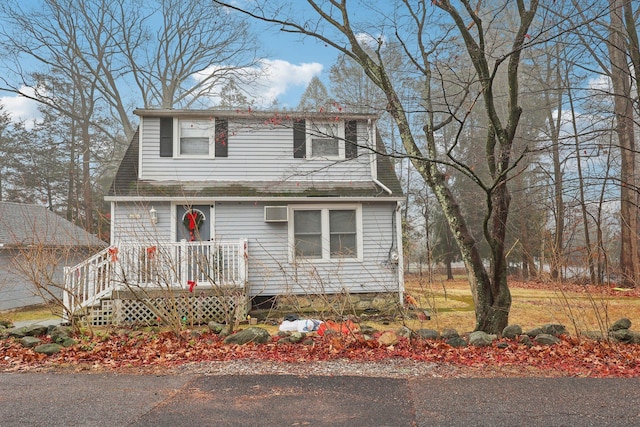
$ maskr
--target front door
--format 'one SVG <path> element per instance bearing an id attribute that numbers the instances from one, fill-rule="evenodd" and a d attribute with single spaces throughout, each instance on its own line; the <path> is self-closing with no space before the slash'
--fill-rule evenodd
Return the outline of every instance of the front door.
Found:
<path id="1" fill-rule="evenodd" d="M 177 241 L 185 240 L 190 241 L 209 241 L 211 237 L 211 210 L 209 205 L 177 205 Z"/>

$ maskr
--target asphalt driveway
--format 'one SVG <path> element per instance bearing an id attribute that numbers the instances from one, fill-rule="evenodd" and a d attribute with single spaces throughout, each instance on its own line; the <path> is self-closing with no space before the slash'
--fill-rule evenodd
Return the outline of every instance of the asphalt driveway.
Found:
<path id="1" fill-rule="evenodd" d="M 4 426 L 339 426 L 619 426 L 640 425 L 640 379 L 516 378 L 484 379 L 443 379 L 431 378 L 409 379 L 376 378 L 355 376 L 232 375 L 226 376 L 186 375 L 54 374 L 48 373 L 1 373 L 0 378 L 0 424 Z"/>

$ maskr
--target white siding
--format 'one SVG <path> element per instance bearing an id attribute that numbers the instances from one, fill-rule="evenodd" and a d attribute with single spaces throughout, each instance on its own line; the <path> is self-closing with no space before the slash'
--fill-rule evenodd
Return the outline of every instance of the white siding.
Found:
<path id="1" fill-rule="evenodd" d="M 151 180 L 211 180 L 244 181 L 282 181 L 288 179 L 316 181 L 371 181 L 371 155 L 362 148 L 358 148 L 358 159 L 342 162 L 330 160 L 306 159 L 293 159 L 293 130 L 284 126 L 272 127 L 258 123 L 251 125 L 247 122 L 229 120 L 228 157 L 205 159 L 185 159 L 159 156 L 160 120 L 157 118 L 143 117 L 141 141 L 141 178 Z M 367 139 L 367 127 L 365 121 L 358 124 L 358 137 L 361 144 Z"/>
<path id="2" fill-rule="evenodd" d="M 394 267 L 388 263 L 389 253 L 392 243 L 393 224 L 392 219 L 395 204 L 385 203 L 363 204 L 363 262 L 347 261 L 291 264 L 288 260 L 288 228 L 286 223 L 264 223 L 263 218 L 264 203 L 225 203 L 217 202 L 216 207 L 216 238 L 227 240 L 242 238 L 248 238 L 249 260 L 249 279 L 251 296 L 285 294 L 308 294 L 350 292 L 354 293 L 373 292 L 398 292 L 397 274 Z"/>

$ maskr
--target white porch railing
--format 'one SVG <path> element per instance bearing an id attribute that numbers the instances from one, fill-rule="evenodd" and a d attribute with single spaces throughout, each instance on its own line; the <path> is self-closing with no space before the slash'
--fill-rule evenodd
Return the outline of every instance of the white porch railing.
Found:
<path id="1" fill-rule="evenodd" d="M 109 297 L 114 291 L 134 288 L 189 289 L 196 285 L 200 288 L 227 287 L 245 287 L 247 278 L 247 263 L 248 251 L 246 238 L 233 242 L 189 242 L 185 240 L 173 243 L 169 242 L 152 245 L 134 244 L 124 244 L 108 248 L 75 266 L 65 268 L 65 290 L 64 294 L 65 320 L 77 310 L 97 304 L 101 298 Z"/>

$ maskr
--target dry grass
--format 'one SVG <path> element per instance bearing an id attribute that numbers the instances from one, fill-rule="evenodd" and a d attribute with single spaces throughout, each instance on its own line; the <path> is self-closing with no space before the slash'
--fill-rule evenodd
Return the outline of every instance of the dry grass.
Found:
<path id="1" fill-rule="evenodd" d="M 510 314 L 510 324 L 519 324 L 525 330 L 548 323 L 559 323 L 565 325 L 571 333 L 583 333 L 587 331 L 605 331 L 613 322 L 623 317 L 629 318 L 633 325 L 640 326 L 640 299 L 635 297 L 602 295 L 595 289 L 579 292 L 572 290 L 563 290 L 560 285 L 550 285 L 539 289 L 519 288 L 517 283 L 511 284 L 512 304 Z M 429 309 L 432 313 L 431 320 L 422 322 L 413 326 L 431 328 L 439 330 L 450 327 L 462 331 L 472 330 L 475 324 L 475 318 L 471 292 L 467 281 L 463 279 L 448 281 L 440 280 L 431 284 L 414 277 L 409 277 L 405 284 L 407 292 L 419 301 L 421 307 Z"/>
<path id="2" fill-rule="evenodd" d="M 0 319 L 7 320 L 12 322 L 29 321 L 36 321 L 62 317 L 60 308 L 54 305 L 38 305 L 19 309 L 2 312 L 0 312 Z"/>
<path id="3" fill-rule="evenodd" d="M 518 287 L 518 282 L 511 283 L 512 303 L 510 314 L 510 324 L 518 324 L 525 330 L 549 323 L 559 323 L 565 325 L 572 334 L 583 333 L 587 331 L 605 331 L 611 323 L 622 317 L 630 318 L 635 329 L 640 329 L 640 298 L 635 297 L 602 295 L 596 292 L 577 292 L 573 290 L 561 290 L 558 285 L 538 288 Z M 415 319 L 410 316 L 403 320 L 398 319 L 387 322 L 376 322 L 365 322 L 379 330 L 392 329 L 405 325 L 413 329 L 426 328 L 441 331 L 445 328 L 453 328 L 461 332 L 471 331 L 475 325 L 475 315 L 470 288 L 465 278 L 460 277 L 452 281 L 440 280 L 429 283 L 414 276 L 406 278 L 405 287 L 407 292 L 417 299 L 421 310 L 428 310 L 431 316 L 430 320 Z M 20 310 L 0 313 L 0 318 L 15 322 L 19 321 L 40 320 L 60 317 L 59 313 L 53 312 L 54 308 L 49 306 L 39 306 Z M 266 327 L 272 334 L 277 332 L 277 325 L 260 323 L 259 326 Z"/>

